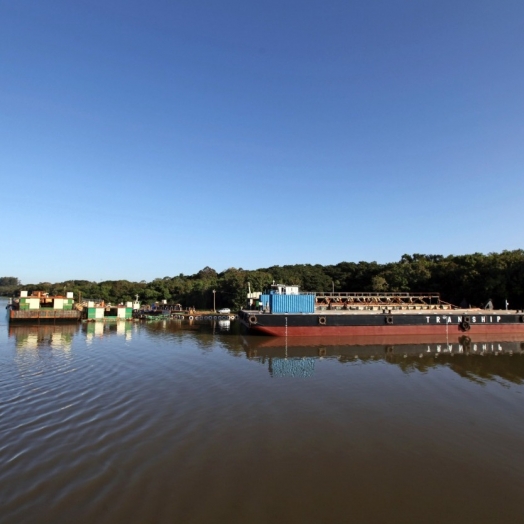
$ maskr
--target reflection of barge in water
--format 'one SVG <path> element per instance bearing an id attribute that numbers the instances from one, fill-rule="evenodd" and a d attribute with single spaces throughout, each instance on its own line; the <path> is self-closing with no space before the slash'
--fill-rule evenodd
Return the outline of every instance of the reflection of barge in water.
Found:
<path id="1" fill-rule="evenodd" d="M 62 335 L 73 336 L 79 331 L 79 324 L 74 324 L 67 324 L 56 326 L 47 324 L 39 326 L 37 325 L 27 325 L 21 324 L 9 325 L 8 332 L 8 337 L 16 337 L 35 336 L 39 339 L 43 340 L 49 338 L 53 335 L 58 333 Z"/>
<path id="2" fill-rule="evenodd" d="M 74 337 L 78 333 L 79 327 L 79 323 L 71 323 L 67 324 L 53 325 L 48 324 L 36 325 L 19 324 L 9 325 L 8 336 L 14 338 L 17 349 L 27 349 L 34 350 L 45 347 L 60 348 L 66 349 L 70 348 Z"/>
<path id="3" fill-rule="evenodd" d="M 314 374 L 316 364 L 319 360 L 326 359 L 335 360 L 341 363 L 382 361 L 398 366 L 405 371 L 417 371 L 425 372 L 430 368 L 445 365 L 463 377 L 472 380 L 492 380 L 498 378 L 521 384 L 524 380 L 524 336 L 517 337 L 511 336 L 493 338 L 487 337 L 471 337 L 464 335 L 445 340 L 435 337 L 333 337 L 337 340 L 315 337 L 269 338 L 255 337 L 244 337 L 243 343 L 247 358 L 267 366 L 271 377 L 308 377 Z"/>
<path id="4" fill-rule="evenodd" d="M 429 336 L 411 336 L 387 337 L 383 336 L 335 337 L 327 339 L 322 337 L 293 337 L 288 339 L 255 337 L 243 338 L 244 347 L 248 357 L 287 357 L 291 358 L 320 357 L 380 358 L 388 355 L 417 356 L 428 354 L 441 355 L 482 354 L 524 354 L 524 336 L 513 335 L 490 337 L 484 335 L 474 336 L 463 335 L 446 338 Z"/>
<path id="5" fill-rule="evenodd" d="M 350 335 L 359 336 L 424 335 L 491 334 L 524 333 L 524 313 L 517 311 L 470 308 L 462 309 L 442 301 L 437 293 L 300 293 L 298 287 L 274 284 L 268 293 L 260 296 L 259 310 L 243 309 L 239 316 L 242 323 L 252 333 L 276 336 L 330 336 Z"/>

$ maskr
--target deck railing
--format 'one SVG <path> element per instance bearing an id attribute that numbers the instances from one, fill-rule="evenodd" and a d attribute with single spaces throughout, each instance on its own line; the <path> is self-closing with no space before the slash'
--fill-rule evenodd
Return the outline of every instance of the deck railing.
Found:
<path id="1" fill-rule="evenodd" d="M 427 292 L 402 292 L 392 293 L 370 292 L 317 292 L 315 295 L 315 302 L 317 306 L 345 307 L 356 306 L 400 307 L 400 308 L 439 306 L 450 308 L 455 307 L 450 304 L 441 300 L 439 293 Z"/>

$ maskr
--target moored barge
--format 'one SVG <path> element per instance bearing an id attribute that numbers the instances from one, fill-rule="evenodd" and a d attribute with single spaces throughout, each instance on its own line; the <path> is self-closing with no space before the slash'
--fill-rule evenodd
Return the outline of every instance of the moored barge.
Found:
<path id="1" fill-rule="evenodd" d="M 301 293 L 298 287 L 273 284 L 269 292 L 260 296 L 258 309 L 245 308 L 241 311 L 239 317 L 243 325 L 252 333 L 274 336 L 390 336 L 413 335 L 445 335 L 470 333 L 483 334 L 524 333 L 524 312 L 516 310 L 503 310 L 472 308 L 459 308 L 441 300 L 438 293 Z"/>
<path id="2" fill-rule="evenodd" d="M 13 300 L 9 306 L 8 315 L 10 323 L 49 323 L 76 322 L 80 320 L 83 312 L 75 306 L 72 292 L 67 292 L 65 296 L 51 296 L 47 293 L 36 291 L 29 295 L 27 291 L 20 291 L 20 297 Z"/>

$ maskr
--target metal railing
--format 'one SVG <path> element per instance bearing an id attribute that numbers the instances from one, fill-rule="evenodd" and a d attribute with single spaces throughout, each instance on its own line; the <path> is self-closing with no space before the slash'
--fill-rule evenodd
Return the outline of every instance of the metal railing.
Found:
<path id="1" fill-rule="evenodd" d="M 363 306 L 388 307 L 406 308 L 439 306 L 449 308 L 455 307 L 450 304 L 441 300 L 439 293 L 429 292 L 399 292 L 395 293 L 369 292 L 322 292 L 315 294 L 315 302 L 317 306 L 343 307 Z"/>

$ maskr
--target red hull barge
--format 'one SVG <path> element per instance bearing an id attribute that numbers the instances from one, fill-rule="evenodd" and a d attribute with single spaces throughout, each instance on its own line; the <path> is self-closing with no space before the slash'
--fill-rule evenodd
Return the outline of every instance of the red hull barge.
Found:
<path id="1" fill-rule="evenodd" d="M 459 308 L 440 300 L 438 293 L 299 293 L 298 287 L 274 284 L 269 292 L 261 296 L 258 310 L 246 309 L 240 312 L 239 319 L 250 333 L 281 337 L 291 336 L 295 337 L 374 336 L 417 336 L 430 335 L 445 336 L 472 334 L 499 335 L 504 334 L 524 334 L 524 312 L 513 310 L 493 310 L 490 300 L 488 309 L 470 308 Z"/>
<path id="2" fill-rule="evenodd" d="M 283 337 L 287 336 L 300 337 L 309 336 L 316 337 L 349 336 L 353 337 L 362 336 L 392 336 L 415 335 L 449 335 L 480 334 L 520 334 L 524 335 L 524 323 L 500 324 L 496 325 L 478 324 L 473 326 L 466 330 L 458 326 L 449 326 L 447 330 L 444 326 L 407 325 L 399 326 L 334 326 L 330 327 L 320 326 L 282 326 L 254 325 L 244 321 L 244 325 L 252 332 L 264 335 Z"/>

